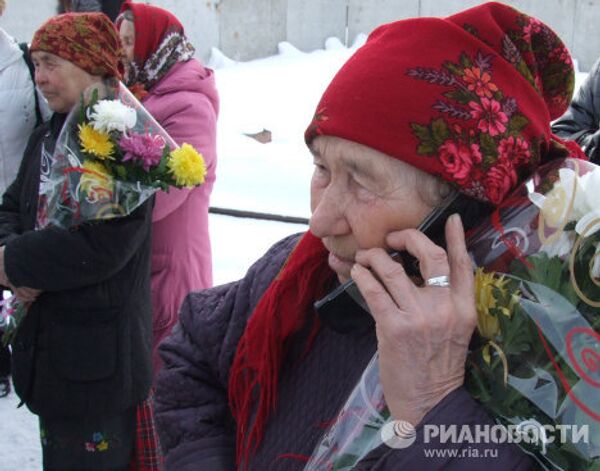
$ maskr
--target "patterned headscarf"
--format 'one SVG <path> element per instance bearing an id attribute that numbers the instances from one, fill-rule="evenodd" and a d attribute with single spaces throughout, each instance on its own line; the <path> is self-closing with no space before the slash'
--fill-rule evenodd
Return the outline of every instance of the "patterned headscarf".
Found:
<path id="1" fill-rule="evenodd" d="M 185 35 L 183 26 L 177 18 L 170 12 L 161 8 L 140 3 L 126 1 L 121 8 L 122 13 L 129 10 L 133 13 L 135 32 L 134 57 L 130 70 L 127 85 L 131 88 L 149 90 L 168 72 L 175 63 L 188 61 L 196 51 Z M 121 14 L 117 20 L 118 27 L 125 17 Z"/>
<path id="2" fill-rule="evenodd" d="M 553 139 L 549 122 L 563 114 L 570 101 L 574 84 L 574 73 L 570 55 L 562 41 L 547 25 L 506 5 L 488 2 L 444 19 L 422 18 L 400 21 L 381 26 L 372 33 L 364 47 L 358 50 L 338 73 L 324 94 L 305 136 L 308 144 L 319 134 L 337 136 L 368 146 L 451 182 L 466 194 L 483 201 L 499 204 L 512 189 L 547 157 Z"/>
<path id="3" fill-rule="evenodd" d="M 35 32 L 30 48 L 31 52 L 42 51 L 54 54 L 74 64 L 90 74 L 105 77 L 121 78 L 121 63 L 122 51 L 118 34 L 113 24 L 108 17 L 101 13 L 69 13 L 52 17 Z"/>
<path id="4" fill-rule="evenodd" d="M 505 5 L 489 3 L 444 19 L 420 18 L 396 22 L 378 28 L 338 73 L 325 92 L 305 136 L 308 144 L 318 135 L 338 136 L 371 147 L 449 181 L 461 190 L 482 200 L 497 203 L 547 155 L 553 141 L 548 122 L 566 109 L 572 93 L 574 76 L 570 57 L 562 42 L 546 25 Z M 268 419 L 277 404 L 279 373 L 284 360 L 286 343 L 314 317 L 313 302 L 321 296 L 334 276 L 327 262 L 327 252 L 320 239 L 307 232 L 290 255 L 283 268 L 264 294 L 251 316 L 239 342 L 230 372 L 228 389 L 231 412 L 237 423 L 236 455 L 238 464 L 247 464 L 261 443 Z"/>

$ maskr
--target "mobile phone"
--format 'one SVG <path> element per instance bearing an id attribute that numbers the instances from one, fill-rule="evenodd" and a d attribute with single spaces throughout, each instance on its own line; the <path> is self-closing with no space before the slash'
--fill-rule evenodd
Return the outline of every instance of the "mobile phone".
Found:
<path id="1" fill-rule="evenodd" d="M 367 304 L 353 280 L 349 281 L 337 287 L 323 298 L 315 302 L 314 306 L 321 320 L 335 330 L 341 333 L 346 333 L 359 328 L 370 326 L 373 322 Z M 418 228 L 436 244 L 445 248 L 444 228 L 448 217 L 464 206 L 466 196 L 454 190 L 451 194 L 422 221 Z M 389 254 L 393 259 L 400 262 L 409 276 L 420 276 L 418 260 L 406 251 L 394 251 Z"/>

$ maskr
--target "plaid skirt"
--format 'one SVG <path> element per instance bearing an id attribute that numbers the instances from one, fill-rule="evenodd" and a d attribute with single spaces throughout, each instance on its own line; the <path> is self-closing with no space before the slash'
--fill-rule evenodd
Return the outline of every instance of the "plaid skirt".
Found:
<path id="1" fill-rule="evenodd" d="M 151 391 L 149 398 L 137 407 L 136 416 L 135 448 L 133 457 L 130 463 L 130 471 L 160 471 L 163 467 L 163 459 L 154 420 L 152 392 Z"/>

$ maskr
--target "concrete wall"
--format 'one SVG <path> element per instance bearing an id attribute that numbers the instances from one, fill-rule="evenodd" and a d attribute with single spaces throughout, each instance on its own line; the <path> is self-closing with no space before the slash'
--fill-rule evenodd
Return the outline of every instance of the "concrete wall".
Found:
<path id="1" fill-rule="evenodd" d="M 210 49 L 214 46 L 218 47 L 220 34 L 219 27 L 219 1 L 203 0 L 153 0 L 144 2 L 167 9 L 173 12 L 183 24 L 186 34 L 196 49 L 196 55 L 203 60 L 207 60 L 210 56 Z"/>
<path id="2" fill-rule="evenodd" d="M 150 0 L 146 2 L 170 9 L 180 18 L 201 59 L 208 60 L 212 47 L 217 47 L 227 56 L 237 60 L 247 60 L 274 54 L 280 41 L 287 40 L 302 50 L 308 51 L 323 47 L 325 41 L 328 37 L 337 36 L 343 43 L 347 38 L 350 45 L 359 33 L 368 33 L 380 24 L 398 19 L 417 16 L 445 16 L 484 2 L 480 0 Z M 583 70 L 588 70 L 600 53 L 600 43 L 598 29 L 600 22 L 600 0 L 505 0 L 505 2 L 545 21 L 562 37 Z M 4 17 L 0 18 L 0 25 L 21 40 L 29 40 L 37 27 L 55 11 L 56 0 L 8 0 L 8 6 Z"/>
<path id="3" fill-rule="evenodd" d="M 329 37 L 337 37 L 344 41 L 346 26 L 346 0 L 287 0 L 287 20 L 286 27 L 287 33 L 286 40 L 303 50 L 311 50 L 323 48 L 325 39 Z"/>
<path id="4" fill-rule="evenodd" d="M 277 44 L 286 38 L 286 20 L 287 16 L 285 0 L 223 0 L 219 3 L 220 13 L 220 23 L 219 27 L 220 39 L 219 47 L 227 56 L 236 60 L 242 60 L 275 54 L 277 50 Z"/>

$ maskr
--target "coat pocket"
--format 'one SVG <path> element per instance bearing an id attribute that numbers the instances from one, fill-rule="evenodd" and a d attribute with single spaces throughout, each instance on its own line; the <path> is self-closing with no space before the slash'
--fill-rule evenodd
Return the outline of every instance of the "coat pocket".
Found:
<path id="1" fill-rule="evenodd" d="M 50 354 L 51 362 L 58 376 L 65 380 L 79 382 L 95 381 L 108 379 L 116 373 L 119 346 L 118 337 L 118 309 L 109 311 L 80 313 L 82 317 L 94 320 L 84 323 L 56 323 L 51 327 L 50 340 Z"/>

